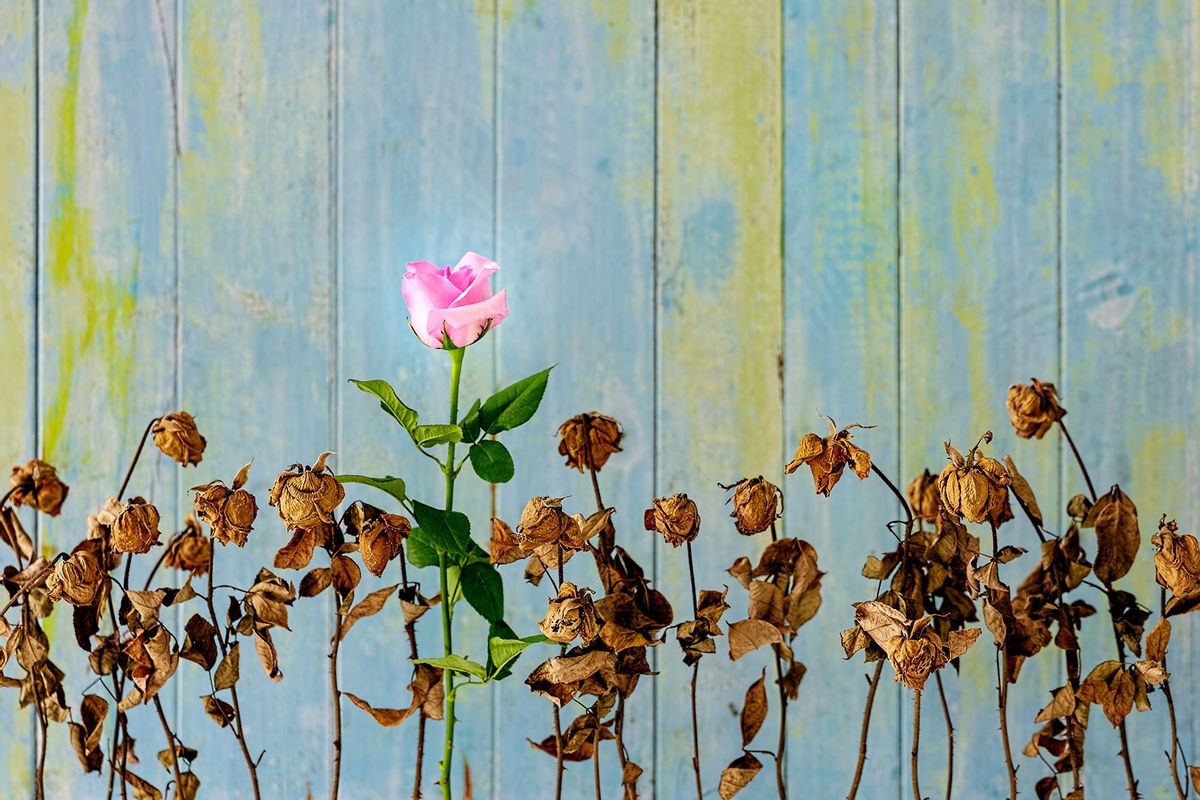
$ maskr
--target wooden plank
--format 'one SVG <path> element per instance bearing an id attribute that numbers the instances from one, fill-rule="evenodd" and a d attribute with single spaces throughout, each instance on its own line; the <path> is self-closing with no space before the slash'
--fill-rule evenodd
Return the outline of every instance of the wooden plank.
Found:
<path id="1" fill-rule="evenodd" d="M 175 322 L 173 112 L 159 18 L 151 4 L 124 2 L 93 8 L 83 0 L 41 8 L 40 233 L 40 445 L 46 459 L 61 467 L 71 490 L 68 514 L 41 522 L 42 548 L 48 553 L 70 548 L 80 539 L 85 517 L 115 493 L 147 422 L 175 405 Z M 52 726 L 47 764 L 47 796 L 84 796 L 102 792 L 100 777 L 82 775 L 64 726 Z M 167 530 L 177 529 L 177 465 L 151 450 L 132 479 L 130 493 L 145 496 L 158 506 Z M 67 697 L 74 706 L 91 677 L 61 607 L 51 620 L 53 649 L 68 668 Z M 165 745 L 154 710 L 140 707 L 130 713 L 130 732 L 140 743 L 143 757 Z M 165 774 L 150 772 L 147 778 L 165 783 Z M 165 697 L 168 714 L 174 715 L 174 698 Z"/>
<path id="2" fill-rule="evenodd" d="M 896 177 L 896 17 L 893 5 L 797 2 L 786 3 L 784 68 L 785 104 L 785 340 L 786 456 L 807 431 L 825 432 L 818 410 L 836 418 L 839 425 L 857 422 L 879 426 L 856 436 L 884 472 L 899 482 L 899 407 L 897 360 L 898 320 Z M 866 690 L 873 665 L 846 662 L 833 637 L 853 622 L 850 603 L 874 598 L 875 587 L 860 576 L 867 552 L 881 553 L 893 540 L 883 525 L 900 514 L 894 497 L 874 476 L 862 486 L 849 473 L 828 499 L 815 494 L 807 468 L 786 479 L 786 533 L 812 541 L 825 571 L 822 611 L 796 638 L 796 655 L 809 669 L 790 717 L 788 759 L 792 795 L 842 796 L 851 786 Z M 888 675 L 878 691 L 872 716 L 868 766 L 859 789 L 860 798 L 894 795 L 899 779 L 899 703 L 904 695 Z M 862 532 L 849 552 L 844 543 L 846 530 Z"/>
<path id="3" fill-rule="evenodd" d="M 0 374 L 5 375 L 9 400 L 0 407 L 0 465 L 21 464 L 36 454 L 37 266 L 36 262 L 37 110 L 36 106 L 37 30 L 32 6 L 22 0 L 5 0 L 0 3 L 0 117 L 7 121 L 0 129 L 0 152 L 6 154 L 0 164 L 0 264 L 6 265 L 0 272 L 0 337 L 8 344 L 0 352 Z M 0 746 L 0 762 L 6 766 L 4 784 L 10 797 L 29 796 L 32 792 L 33 747 L 35 724 L 31 710 L 18 710 L 14 692 L 4 694 L 0 718 L 0 729 L 13 732 Z M 23 514 L 27 528 L 35 530 L 29 514 Z M 13 557 L 6 552 L 5 563 L 11 563 Z"/>
<path id="4" fill-rule="evenodd" d="M 229 480 L 243 463 L 255 459 L 248 488 L 259 497 L 259 520 L 244 552 L 217 552 L 218 582 L 245 587 L 287 539 L 275 509 L 267 507 L 267 491 L 278 473 L 296 461 L 311 464 L 322 450 L 339 450 L 333 423 L 334 304 L 335 300 L 331 151 L 330 8 L 325 4 L 264 4 L 231 0 L 218 3 L 185 3 L 181 13 L 181 90 L 180 231 L 183 362 L 181 381 L 183 404 L 194 412 L 209 441 L 199 476 Z M 266 750 L 259 770 L 264 797 L 297 797 L 327 791 L 331 759 L 331 722 L 326 657 L 333 613 L 330 595 L 297 602 L 291 613 L 291 631 L 275 632 L 284 684 L 272 685 L 247 650 L 240 685 L 247 738 L 254 753 Z M 201 714 L 196 697 L 209 691 L 208 679 L 195 669 L 184 669 L 178 692 L 189 704 L 181 735 L 203 754 L 197 768 L 207 793 L 247 797 L 250 783 L 232 737 Z"/>
<path id="5" fill-rule="evenodd" d="M 1121 3 L 1065 4 L 1063 11 L 1064 86 L 1065 90 L 1064 305 L 1067 421 L 1100 493 L 1118 482 L 1137 503 L 1143 540 L 1139 558 L 1130 574 L 1117 584 L 1157 612 L 1158 601 L 1149 542 L 1161 513 L 1180 520 L 1181 528 L 1194 533 L 1200 502 L 1193 490 L 1200 452 L 1196 322 L 1200 308 L 1196 263 L 1197 144 L 1200 23 L 1194 3 L 1166 2 L 1133 8 Z M 1174 796 L 1162 754 L 1170 745 L 1164 699 L 1156 692 L 1151 713 L 1134 714 L 1127 721 L 1136 774 L 1149 797 Z M 1114 796 L 1126 786 L 1117 733 L 1096 713 L 1089 728 L 1088 779 L 1091 786 L 1109 786 Z M 1177 618 L 1168 661 L 1173 675 L 1190 676 L 1197 666 L 1195 622 L 1190 618 Z M 1195 753 L 1198 695 L 1192 680 L 1173 681 L 1185 753 Z M 1116 655 L 1102 597 L 1093 595 L 1100 612 L 1083 642 L 1085 667 Z M 1086 490 L 1072 459 L 1064 463 L 1066 495 Z M 1088 534 L 1084 544 L 1094 553 L 1094 539 Z"/>
<path id="6" fill-rule="evenodd" d="M 779 3 L 714 4 L 668 1 L 659 3 L 658 30 L 657 397 L 656 494 L 687 492 L 696 501 L 705 524 L 695 548 L 699 588 L 719 588 L 730 581 L 725 571 L 738 554 L 760 550 L 766 534 L 749 541 L 734 534 L 724 494 L 715 484 L 761 474 L 782 484 L 782 263 L 781 121 L 782 21 Z M 672 641 L 656 652 L 656 787 L 662 796 L 687 796 L 692 788 L 689 692 L 691 670 L 682 664 L 678 647 Z M 700 668 L 701 761 L 705 787 L 712 792 L 722 768 L 739 753 L 731 744 L 738 727 L 727 706 L 740 704 L 746 687 L 757 678 L 762 665 L 749 658 L 731 665 L 722 641 L 717 655 Z M 657 543 L 657 579 L 682 621 L 692 615 L 686 553 Z M 745 613 L 744 600 L 731 591 L 729 621 Z"/>
<path id="7" fill-rule="evenodd" d="M 1009 452 L 1035 488 L 1043 509 L 1060 509 L 1054 442 L 1017 441 L 1003 407 L 1008 386 L 1033 376 L 1052 381 L 1058 377 L 1058 290 L 1056 264 L 1056 60 L 1054 3 L 991 2 L 987 3 L 903 3 L 901 14 L 901 288 L 902 480 L 906 481 L 926 467 L 938 472 L 946 463 L 942 442 L 948 439 L 965 452 L 986 429 L 997 435 L 987 452 L 999 457 Z M 955 726 L 956 781 L 962 791 L 998 797 L 1008 792 L 997 722 L 994 650 L 987 634 L 963 660 L 960 674 L 944 674 Z M 1063 672 L 1061 655 L 1051 649 L 1024 665 L 1019 682 L 1009 690 L 1009 734 L 1024 793 L 1045 771 L 1020 753 L 1035 728 L 1032 720 Z M 945 734 L 936 694 L 928 694 L 922 743 L 922 785 L 931 791 L 945 784 Z M 1000 541 L 1028 548 L 1032 553 L 1001 570 L 1012 587 L 1034 566 L 1038 544 L 1033 531 L 1019 519 L 1001 527 Z M 902 752 L 907 753 L 911 692 L 904 692 Z M 987 526 L 975 526 L 985 552 L 991 550 Z"/>
<path id="8" fill-rule="evenodd" d="M 378 404 L 344 381 L 348 378 L 385 378 L 431 422 L 447 419 L 449 358 L 422 345 L 410 331 L 400 289 L 406 261 L 424 260 L 453 265 L 468 249 L 494 256 L 494 5 L 465 2 L 430 4 L 379 2 L 345 4 L 340 46 L 341 235 L 340 367 L 337 382 L 342 422 L 340 468 L 346 471 L 404 476 L 410 495 L 436 506 L 444 501 L 441 473 L 414 450 L 406 435 L 378 410 Z M 343 773 L 343 796 L 407 796 L 412 789 L 417 733 L 416 719 L 394 729 L 381 730 L 366 714 L 346 704 L 344 745 L 355 766 Z M 343 688 L 390 707 L 407 704 L 408 647 L 398 606 L 358 626 L 347 646 Z M 462 792 L 464 762 L 469 763 L 476 796 L 492 796 L 492 697 L 490 691 L 466 688 L 457 701 L 455 793 Z M 470 348 L 464 363 L 463 406 L 493 390 L 493 337 Z M 470 515 L 475 539 L 485 545 L 490 530 L 488 493 L 467 467 L 458 482 L 456 508 Z M 482 660 L 487 627 L 465 603 L 454 621 L 457 650 Z M 442 722 L 428 722 L 422 785 L 426 796 L 441 796 L 436 782 L 444 735 Z M 420 655 L 441 656 L 441 630 L 436 610 L 418 623 Z M 437 569 L 408 570 L 428 596 L 437 593 Z M 348 494 L 382 506 L 387 498 L 376 492 L 351 490 Z M 391 565 L 382 582 L 399 581 L 399 565 Z"/>
<path id="9" fill-rule="evenodd" d="M 654 333 L 653 212 L 654 196 L 654 3 L 528 5 L 510 0 L 501 5 L 499 39 L 499 254 L 505 267 L 511 315 L 499 332 L 499 383 L 506 384 L 555 362 L 549 389 L 535 420 L 509 439 L 517 464 L 517 478 L 498 492 L 501 517 L 514 523 L 530 496 L 566 495 L 570 511 L 590 514 L 595 508 L 589 477 L 566 469 L 555 451 L 557 425 L 577 413 L 598 410 L 618 418 L 625 426 L 624 452 L 613 456 L 599 477 L 604 503 L 617 508 L 618 541 L 649 571 L 653 565 L 653 543 L 640 524 L 653 481 Z M 553 792 L 555 759 L 532 750 L 527 742 L 552 735 L 550 702 L 530 695 L 523 676 L 554 651 L 548 646 L 524 658 L 513 678 L 497 687 L 496 700 L 505 720 L 497 732 L 495 796 Z M 652 679 L 646 679 L 629 704 L 624 736 L 631 759 L 647 770 L 639 788 L 650 797 L 654 747 Z M 517 568 L 512 568 L 505 588 L 519 634 L 535 632 L 552 585 L 526 586 Z M 593 795 L 592 764 L 568 765 L 563 792 L 567 798 Z M 614 746 L 602 746 L 602 785 L 606 797 L 621 794 L 620 766 Z M 592 559 L 577 558 L 565 566 L 566 579 L 600 590 Z M 563 727 L 584 710 L 569 706 L 562 711 Z"/>

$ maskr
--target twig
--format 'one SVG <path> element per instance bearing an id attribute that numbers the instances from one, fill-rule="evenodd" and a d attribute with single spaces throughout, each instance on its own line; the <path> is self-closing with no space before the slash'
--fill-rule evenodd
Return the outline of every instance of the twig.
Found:
<path id="1" fill-rule="evenodd" d="M 68 557 L 66 553 L 59 553 L 36 575 L 28 581 L 16 592 L 0 610 L 0 618 L 23 596 L 34 589 L 42 585 L 52 571 L 57 562 Z"/>
<path id="2" fill-rule="evenodd" d="M 785 759 L 787 732 L 788 696 L 783 684 L 782 657 L 778 649 L 773 646 L 773 651 L 780 705 L 780 723 L 778 741 L 775 756 L 777 791 L 780 800 L 787 800 L 787 790 L 785 776 Z M 778 542 L 778 536 L 776 524 L 773 520 L 770 527 L 772 542 Z M 789 576 L 786 586 L 790 591 L 792 580 Z"/>
<path id="3" fill-rule="evenodd" d="M 1010 791 L 1010 800 L 1016 800 L 1018 791 L 1017 782 L 1017 771 L 1014 763 L 1010 741 L 1007 714 L 1008 679 L 1002 664 L 1005 656 L 1002 643 L 996 643 L 995 664 L 997 679 L 997 699 L 1001 738 Z M 997 527 L 994 522 L 989 521 L 992 541 L 992 556 L 993 562 L 999 549 Z"/>
<path id="4" fill-rule="evenodd" d="M 690 690 L 690 698 L 693 746 L 693 757 L 692 761 L 697 795 L 697 800 L 701 800 L 703 795 L 700 766 L 700 755 L 698 729 L 697 700 L 697 692 L 699 661 L 698 657 L 694 664 Z M 698 599 L 692 546 L 690 541 L 686 543 L 693 610 L 693 618 L 698 620 Z"/>
<path id="5" fill-rule="evenodd" d="M 177 797 L 182 796 L 183 784 L 181 772 L 178 761 L 178 753 L 175 737 L 170 728 L 160 700 L 157 694 L 153 698 L 153 702 L 164 733 L 171 756 L 171 764 L 175 780 L 175 793 Z"/>
<path id="6" fill-rule="evenodd" d="M 847 800 L 855 800 L 862 776 L 867 756 L 867 744 L 871 715 L 876 692 L 881 678 L 884 662 L 881 658 L 877 663 L 874 674 L 870 681 L 862 718 L 857 762 L 851 788 L 847 796 Z"/>
<path id="7" fill-rule="evenodd" d="M 1137 783 L 1133 770 L 1125 721 L 1123 718 L 1118 726 L 1121 748 L 1121 753 L 1129 792 L 1131 800 L 1138 800 Z M 1122 670 L 1126 667 L 1126 657 L 1124 645 L 1116 624 L 1117 614 L 1114 602 L 1114 592 L 1110 583 L 1105 583 L 1105 588 L 1109 603 L 1110 616 L 1112 621 L 1112 629 Z"/>
<path id="8" fill-rule="evenodd" d="M 555 795 L 556 800 L 561 800 L 564 774 L 564 766 L 563 739 L 561 725 L 561 713 L 558 703 L 552 703 L 553 725 L 555 740 L 556 762 Z M 561 544 L 557 544 L 557 563 L 558 585 L 560 588 L 564 580 L 563 550 Z M 560 644 L 560 657 L 566 653 L 566 644 Z"/>
<path id="9" fill-rule="evenodd" d="M 1057 422 L 1062 432 L 1072 451 L 1086 483 L 1090 495 L 1093 502 L 1097 501 L 1097 494 L 1087 469 L 1078 449 L 1065 424 L 1061 418 Z"/>
<path id="10" fill-rule="evenodd" d="M 1178 771 L 1178 756 L 1181 745 L 1178 737 L 1177 718 L 1170 686 L 1169 678 L 1163 680 L 1163 691 L 1168 707 L 1171 737 L 1171 749 L 1169 757 L 1169 762 L 1172 779 L 1178 800 L 1186 800 L 1188 793 L 1181 782 Z M 1166 589 L 1160 589 L 1160 614 L 1165 616 Z M 1164 673 L 1168 673 L 1165 650 L 1162 659 L 1162 668 Z"/>
<path id="11" fill-rule="evenodd" d="M 918 767 L 919 763 L 919 743 L 920 733 L 921 689 L 914 689 L 913 710 L 912 745 L 911 751 L 910 766 L 911 780 L 914 800 L 922 800 L 919 785 Z"/>
<path id="12" fill-rule="evenodd" d="M 946 724 L 948 749 L 946 787 L 946 800 L 950 800 L 953 794 L 954 760 L 954 728 L 944 689 L 940 671 L 935 671 L 934 675 Z"/>
<path id="13" fill-rule="evenodd" d="M 123 480 L 116 496 L 116 500 L 120 501 L 123 497 L 143 449 L 150 432 L 153 427 L 161 418 L 155 416 L 147 425 L 142 435 L 132 460 L 126 472 Z"/>
<path id="14" fill-rule="evenodd" d="M 420 800 L 421 792 L 426 723 L 427 717 L 423 707 L 418 710 L 418 734 L 416 746 L 415 768 L 412 800 Z M 416 661 L 418 657 L 418 648 L 415 630 L 416 621 L 414 620 L 405 624 L 405 630 L 410 646 L 410 656 L 412 661 Z M 407 574 L 406 557 L 402 542 L 398 557 L 401 569 L 402 583 L 406 593 L 409 589 L 410 585 Z"/>
<path id="15" fill-rule="evenodd" d="M 602 800 L 601 774 L 599 757 L 601 740 L 601 728 L 597 702 L 597 707 L 593 708 L 592 712 L 596 728 L 593 745 L 593 773 L 595 793 L 596 800 Z"/>
<path id="16" fill-rule="evenodd" d="M 333 767 L 330 796 L 331 800 L 337 800 L 339 791 L 342 750 L 341 742 L 342 732 L 341 705 L 341 696 L 338 685 L 337 666 L 341 638 L 342 616 L 339 606 L 335 604 L 335 627 L 331 645 L 329 672 L 333 704 L 334 720 L 334 728 L 332 744 L 333 748 Z"/>
<path id="17" fill-rule="evenodd" d="M 28 670 L 33 693 L 40 733 L 40 744 L 35 744 L 37 755 L 37 763 L 35 777 L 35 790 L 37 800 L 45 800 L 45 782 L 44 771 L 47 746 L 47 732 L 48 726 L 40 689 L 41 680 L 40 671 Z M 21 610 L 22 622 L 27 637 L 36 623 L 31 612 L 28 601 L 22 604 Z M 13 540 L 18 572 L 23 572 L 25 568 L 24 561 L 14 535 Z M 28 591 L 35 584 L 32 580 L 11 598 L 5 610 L 20 596 Z M 0 503 L 0 512 L 12 492 L 11 490 Z M 49 570 L 39 576 L 39 580 L 44 580 Z"/>

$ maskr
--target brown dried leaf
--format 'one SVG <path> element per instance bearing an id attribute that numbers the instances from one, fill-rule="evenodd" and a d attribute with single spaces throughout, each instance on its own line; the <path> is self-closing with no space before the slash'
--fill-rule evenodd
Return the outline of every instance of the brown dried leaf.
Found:
<path id="1" fill-rule="evenodd" d="M 211 670 L 217 659 L 216 630 L 206 619 L 199 614 L 194 614 L 189 620 L 185 627 L 186 634 L 184 644 L 179 654 L 181 658 L 192 661 L 203 667 L 206 671 Z"/>
<path id="2" fill-rule="evenodd" d="M 304 569 L 311 561 L 316 543 L 316 537 L 313 531 L 309 529 L 300 529 L 295 532 L 289 542 L 284 545 L 276 554 L 274 558 L 274 566 L 278 569 Z"/>
<path id="3" fill-rule="evenodd" d="M 751 652 L 765 645 L 778 643 L 782 641 L 782 635 L 776 626 L 763 620 L 748 619 L 735 622 L 730 624 L 728 633 L 730 653 L 730 659 L 734 661 Z"/>
<path id="4" fill-rule="evenodd" d="M 899 611 L 879 601 L 854 603 L 856 623 L 886 652 L 890 651 L 893 640 L 904 635 L 908 627 L 906 617 Z"/>
<path id="5" fill-rule="evenodd" d="M 331 585 L 331 572 L 329 568 L 325 567 L 319 567 L 311 570 L 305 574 L 300 583 L 299 592 L 302 597 L 313 597 L 318 595 Z"/>
<path id="6" fill-rule="evenodd" d="M 1040 711 L 1034 721 L 1039 723 L 1048 722 L 1053 719 L 1067 717 L 1074 713 L 1076 705 L 1076 694 L 1070 686 L 1064 686 L 1054 690 L 1052 701 Z"/>
<path id="7" fill-rule="evenodd" d="M 339 596 L 345 597 L 356 588 L 361 578 L 361 570 L 353 560 L 340 554 L 332 558 L 330 566 L 332 583 Z"/>
<path id="8" fill-rule="evenodd" d="M 1105 584 L 1111 584 L 1128 573 L 1136 557 L 1141 540 L 1138 527 L 1136 507 L 1118 486 L 1114 485 L 1109 492 L 1099 498 L 1089 511 L 1082 526 L 1096 528 L 1097 550 L 1092 572 Z"/>
<path id="9" fill-rule="evenodd" d="M 746 689 L 743 707 L 740 714 L 740 725 L 742 737 L 742 748 L 748 747 L 760 729 L 768 714 L 768 704 L 765 686 L 765 669 L 760 677 Z"/>
<path id="10" fill-rule="evenodd" d="M 1171 625 L 1169 621 L 1161 617 L 1152 630 L 1146 637 L 1146 660 L 1160 663 L 1164 660 L 1171 635 Z"/>
<path id="11" fill-rule="evenodd" d="M 762 764 L 753 754 L 745 753 L 732 762 L 722 771 L 718 789 L 719 797 L 723 800 L 730 800 L 749 784 L 756 776 L 762 768 Z"/>
<path id="12" fill-rule="evenodd" d="M 104 762 L 104 755 L 100 747 L 103 729 L 103 724 L 110 704 L 103 697 L 92 694 L 85 694 L 79 708 L 80 722 L 69 722 L 71 743 L 86 773 L 102 771 Z"/>
<path id="13" fill-rule="evenodd" d="M 397 589 L 398 583 L 377 590 L 368 594 L 365 598 L 352 608 L 344 618 L 338 636 L 343 639 L 351 628 L 358 620 L 378 613 L 384 606 L 386 602 Z"/>
<path id="14" fill-rule="evenodd" d="M 240 644 L 235 642 L 218 665 L 214 675 L 214 688 L 219 691 L 235 686 L 240 676 L 239 664 L 240 658 Z"/>
<path id="15" fill-rule="evenodd" d="M 256 653 L 259 658 L 265 673 L 270 679 L 277 682 L 282 680 L 283 675 L 279 668 L 278 661 L 278 654 L 268 631 L 254 631 L 253 637 Z"/>
<path id="16" fill-rule="evenodd" d="M 230 704 L 212 695 L 204 695 L 201 698 L 206 713 L 221 727 L 225 727 L 230 724 L 234 717 L 234 709 Z"/>
<path id="17" fill-rule="evenodd" d="M 947 638 L 948 660 L 952 660 L 958 658 L 975 644 L 982 632 L 979 628 L 955 630 L 950 631 Z"/>
<path id="18" fill-rule="evenodd" d="M 1004 460 L 1011 481 L 1010 488 L 1020 503 L 1040 527 L 1043 522 L 1043 517 L 1032 489 L 1028 482 L 1016 467 L 1010 455 L 1005 455 Z"/>
<path id="19" fill-rule="evenodd" d="M 405 709 L 376 708 L 350 692 L 341 692 L 343 696 L 349 699 L 352 703 L 370 714 L 378 724 L 384 727 L 391 727 L 398 726 L 416 710 L 418 706 L 411 706 Z"/>

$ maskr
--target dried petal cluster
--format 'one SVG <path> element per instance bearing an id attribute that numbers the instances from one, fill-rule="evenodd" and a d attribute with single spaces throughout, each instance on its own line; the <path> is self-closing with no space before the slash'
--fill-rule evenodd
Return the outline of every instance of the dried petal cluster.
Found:
<path id="1" fill-rule="evenodd" d="M 560 441 L 558 449 L 559 454 L 566 457 L 566 466 L 581 471 L 600 471 L 613 453 L 622 451 L 620 445 L 623 433 L 620 423 L 612 417 L 595 412 L 575 415 L 563 423 L 558 430 Z"/>
<path id="2" fill-rule="evenodd" d="M 10 499 L 14 506 L 28 506 L 51 516 L 58 516 L 69 491 L 68 486 L 62 482 L 53 466 L 41 460 L 33 459 L 23 465 L 13 466 L 10 480 L 11 486 Z"/>
<path id="3" fill-rule="evenodd" d="M 976 523 L 988 522 L 997 526 L 1013 517 L 1008 498 L 1008 487 L 1011 481 L 1005 466 L 998 460 L 980 455 L 978 443 L 965 457 L 947 441 L 945 447 L 950 462 L 943 470 L 938 479 L 938 488 L 942 503 L 950 513 Z M 991 442 L 990 430 L 981 438 L 981 442 Z"/>
<path id="4" fill-rule="evenodd" d="M 574 540 L 578 530 L 578 523 L 562 510 L 562 498 L 539 496 L 531 499 L 524 507 L 516 534 L 520 549 L 524 552 L 529 553 L 547 545 L 551 546 L 568 545 Z"/>
<path id="5" fill-rule="evenodd" d="M 549 600 L 549 608 L 539 627 L 543 634 L 552 641 L 560 643 L 569 643 L 578 637 L 584 646 L 589 646 L 598 634 L 598 628 L 596 611 L 591 598 L 590 590 L 577 588 L 571 581 L 564 581 L 559 588 L 557 596 Z"/>
<path id="6" fill-rule="evenodd" d="M 1010 387 L 1005 404 L 1013 427 L 1019 437 L 1041 439 L 1050 428 L 1068 412 L 1059 405 L 1055 385 L 1032 378 L 1030 384 L 1016 384 Z"/>
<path id="7" fill-rule="evenodd" d="M 853 443 L 851 429 L 872 427 L 854 423 L 838 430 L 833 420 L 826 417 L 829 429 L 828 433 L 824 438 L 815 433 L 809 433 L 802 437 L 793 458 L 785 467 L 785 472 L 790 474 L 804 465 L 809 466 L 817 493 L 827 496 L 840 479 L 847 463 L 860 479 L 865 479 L 871 470 L 871 458 L 869 452 Z"/>
<path id="8" fill-rule="evenodd" d="M 246 464 L 239 471 L 228 488 L 221 480 L 215 480 L 207 484 L 194 487 L 189 491 L 195 492 L 194 509 L 197 517 L 211 526 L 215 538 L 223 544 L 233 543 L 239 547 L 245 546 L 258 512 L 256 498 L 243 487 L 248 479 L 250 464 Z"/>
<path id="9" fill-rule="evenodd" d="M 896 673 L 896 681 L 916 690 L 921 690 L 930 675 L 967 651 L 979 637 L 981 630 L 976 628 L 951 631 L 945 642 L 933 629 L 934 617 L 926 615 L 914 621 L 907 619 L 904 614 L 881 602 L 869 601 L 854 604 L 856 626 L 883 650 Z M 843 643 L 849 639 L 857 642 L 854 651 L 847 648 L 848 657 L 867 644 L 850 630 L 843 633 Z"/>
<path id="10" fill-rule="evenodd" d="M 212 540 L 202 533 L 195 518 L 190 513 L 187 517 L 184 531 L 170 541 L 163 561 L 167 567 L 198 575 L 208 574 L 211 566 Z"/>
<path id="11" fill-rule="evenodd" d="M 381 576 L 388 563 L 400 555 L 405 541 L 412 529 L 411 522 L 402 515 L 388 513 L 368 504 L 359 502 L 353 505 L 348 516 L 348 529 L 356 535 L 358 547 L 364 566 L 375 576 Z"/>
<path id="12" fill-rule="evenodd" d="M 160 516 L 157 508 L 140 497 L 135 497 L 120 510 L 112 524 L 112 547 L 119 552 L 128 553 L 146 553 L 155 545 L 159 544 L 159 530 Z"/>
<path id="13" fill-rule="evenodd" d="M 191 414 L 185 411 L 178 411 L 166 415 L 158 419 L 152 426 L 151 431 L 156 447 L 166 455 L 185 467 L 200 463 L 206 444 L 205 438 L 199 433 L 194 419 Z"/>
<path id="14" fill-rule="evenodd" d="M 1151 539 L 1155 549 L 1154 565 L 1157 583 L 1172 594 L 1164 610 L 1167 615 L 1177 614 L 1192 610 L 1200 604 L 1200 544 L 1195 536 L 1188 534 L 1179 534 L 1176 522 L 1163 515 L 1159 523 L 1159 530 Z"/>
<path id="15" fill-rule="evenodd" d="M 344 488 L 325 463 L 331 452 L 323 452 L 310 468 L 297 463 L 279 475 L 269 494 L 269 505 L 277 509 L 288 530 L 304 530 L 316 528 L 333 522 L 332 511 L 343 501 L 345 494 Z"/>
<path id="16" fill-rule="evenodd" d="M 676 548 L 695 539 L 699 532 L 701 519 L 696 504 L 685 494 L 680 493 L 667 497 L 660 497 L 655 499 L 651 508 L 644 511 L 644 527 L 648 530 L 655 530 L 663 536 L 665 542 Z"/>
<path id="17" fill-rule="evenodd" d="M 64 561 L 55 566 L 54 571 L 47 577 L 45 585 L 48 596 L 53 600 L 62 599 L 74 606 L 83 607 L 94 605 L 108 581 L 108 576 L 97 557 L 87 549 L 74 552 Z"/>
<path id="18" fill-rule="evenodd" d="M 909 505 L 914 517 L 918 520 L 930 522 L 936 522 L 941 505 L 940 494 L 938 487 L 938 479 L 926 468 L 921 474 L 912 479 L 906 489 L 906 493 Z"/>
<path id="19" fill-rule="evenodd" d="M 736 529 L 743 535 L 752 535 L 768 530 L 778 518 L 782 497 L 780 488 L 761 476 L 753 478 L 743 478 L 731 485 L 720 487 L 726 490 L 732 489 L 733 493 L 728 502 L 732 503 L 733 509 L 731 516 L 735 521 Z"/>

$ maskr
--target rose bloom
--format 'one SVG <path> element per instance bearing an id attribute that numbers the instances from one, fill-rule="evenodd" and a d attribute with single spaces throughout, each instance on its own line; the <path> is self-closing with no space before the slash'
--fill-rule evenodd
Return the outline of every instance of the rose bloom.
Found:
<path id="1" fill-rule="evenodd" d="M 454 268 L 437 266 L 428 261 L 410 262 L 402 282 L 402 293 L 410 314 L 410 325 L 423 343 L 432 348 L 443 348 L 443 332 L 448 333 L 454 346 L 463 347 L 476 342 L 485 331 L 499 324 L 507 317 L 506 295 L 504 289 L 494 295 L 490 283 L 491 274 L 499 270 L 498 263 L 469 251 Z"/>

